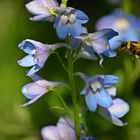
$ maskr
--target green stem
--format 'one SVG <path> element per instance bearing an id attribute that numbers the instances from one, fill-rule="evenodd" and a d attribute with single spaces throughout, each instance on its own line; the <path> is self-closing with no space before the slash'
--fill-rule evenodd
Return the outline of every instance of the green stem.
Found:
<path id="1" fill-rule="evenodd" d="M 67 51 L 68 59 L 68 72 L 69 80 L 71 88 L 72 97 L 73 107 L 73 113 L 74 123 L 76 131 L 76 139 L 79 140 L 80 134 L 80 129 L 79 116 L 79 112 L 77 106 L 78 108 L 77 103 L 77 96 L 75 84 L 74 76 L 73 72 L 74 74 L 73 70 L 74 72 L 74 66 L 72 52 L 69 48 Z"/>
<path id="2" fill-rule="evenodd" d="M 62 103 L 64 107 L 68 114 L 72 114 L 64 100 L 59 93 L 57 95 Z"/>
<path id="3" fill-rule="evenodd" d="M 65 65 L 58 52 L 56 51 L 55 53 L 59 60 L 62 65 L 62 66 L 67 73 L 68 71 L 68 70 Z"/>

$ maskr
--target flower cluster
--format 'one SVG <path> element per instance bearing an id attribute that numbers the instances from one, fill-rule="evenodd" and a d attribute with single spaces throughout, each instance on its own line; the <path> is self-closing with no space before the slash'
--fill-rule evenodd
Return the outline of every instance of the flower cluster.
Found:
<path id="1" fill-rule="evenodd" d="M 84 24 L 88 22 L 88 17 L 85 13 L 81 11 L 71 7 L 67 7 L 67 0 L 62 0 L 62 4 L 59 5 L 56 0 L 34 0 L 26 4 L 27 10 L 34 16 L 30 19 L 33 21 L 45 21 L 53 23 L 56 33 L 59 38 L 63 40 L 65 39 L 65 43 L 48 44 L 44 44 L 35 40 L 27 39 L 23 41 L 19 44 L 19 48 L 25 52 L 28 55 L 18 61 L 18 64 L 23 67 L 32 67 L 28 72 L 27 70 L 27 75 L 34 81 L 27 84 L 22 88 L 22 92 L 25 97 L 27 101 L 25 104 L 21 105 L 23 107 L 31 105 L 39 99 L 44 95 L 58 86 L 62 86 L 69 87 L 71 93 L 73 105 L 72 116 L 67 112 L 70 117 L 61 117 L 58 122 L 56 126 L 47 126 L 42 129 L 41 133 L 44 140 L 82 140 L 94 140 L 94 137 L 86 137 L 85 133 L 84 136 L 81 134 L 82 128 L 80 127 L 83 123 L 79 118 L 80 113 L 77 109 L 79 95 L 84 95 L 87 106 L 90 112 L 95 112 L 98 108 L 100 114 L 107 119 L 111 121 L 114 125 L 122 126 L 126 124 L 120 120 L 129 110 L 129 105 L 124 101 L 122 99 L 116 98 L 116 89 L 115 84 L 118 82 L 119 78 L 113 75 L 97 75 L 90 77 L 85 74 L 81 72 L 76 72 L 74 75 L 74 62 L 81 58 L 92 60 L 98 60 L 101 65 L 105 57 L 115 57 L 117 53 L 112 45 L 112 40 L 121 36 L 117 34 L 122 31 L 117 32 L 110 28 L 102 29 L 102 25 L 102 23 L 107 23 L 109 28 L 108 22 L 105 22 L 107 17 L 106 17 L 97 24 L 98 29 L 101 29 L 97 32 L 92 33 L 88 33 L 86 28 L 82 26 Z M 49 57 L 52 53 L 56 53 L 63 67 L 66 71 L 68 75 L 69 79 L 69 85 L 63 82 L 58 82 L 48 81 L 35 74 L 43 67 L 47 61 Z M 80 76 L 84 81 L 86 85 L 84 89 L 77 96 L 76 91 L 74 77 L 76 75 Z M 67 63 L 66 65 L 64 61 L 57 51 L 57 49 L 65 46 Z M 61 96 L 61 100 L 68 111 L 69 108 Z M 114 26 L 117 27 L 117 19 L 115 16 L 114 22 L 111 21 Z M 73 116 L 74 124 L 69 120 Z M 122 22 L 123 19 L 118 19 Z M 122 14 L 118 14 L 120 15 L 118 17 L 122 16 Z M 109 16 L 112 18 L 114 16 Z M 133 29 L 130 31 L 134 31 Z M 127 19 L 131 20 L 130 18 Z"/>
<path id="2" fill-rule="evenodd" d="M 81 91 L 81 95 L 84 95 L 86 103 L 90 111 L 91 111 L 95 112 L 98 106 L 101 111 L 100 110 L 100 114 L 109 120 L 114 124 L 120 126 L 122 126 L 126 124 L 127 123 L 123 123 L 119 118 L 123 117 L 129 110 L 129 106 L 126 102 L 121 99 L 117 98 L 113 98 L 116 96 L 116 88 L 114 85 L 118 82 L 119 78 L 113 75 L 97 75 L 92 77 L 88 77 L 88 76 L 80 72 L 75 73 L 80 76 L 85 82 L 86 83 L 86 87 Z"/>

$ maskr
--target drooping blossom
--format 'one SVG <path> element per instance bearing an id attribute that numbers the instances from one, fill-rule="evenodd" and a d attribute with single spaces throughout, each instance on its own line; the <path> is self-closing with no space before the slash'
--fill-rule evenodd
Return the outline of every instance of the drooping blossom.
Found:
<path id="1" fill-rule="evenodd" d="M 54 51 L 55 50 L 58 48 L 66 46 L 64 43 L 52 44 L 53 45 L 43 44 L 39 42 L 34 40 L 27 39 L 25 40 L 21 43 L 19 44 L 19 48 L 23 50 L 24 52 L 28 54 L 28 55 L 23 58 L 17 62 L 19 63 L 18 64 L 23 67 L 32 67 L 28 73 L 26 74 L 29 76 L 33 75 L 35 73 L 41 69 L 44 65 L 48 58 Z"/>
<path id="2" fill-rule="evenodd" d="M 23 86 L 22 89 L 22 94 L 26 97 L 27 101 L 28 102 L 20 106 L 26 107 L 24 106 L 28 106 L 32 104 L 42 97 L 44 95 L 56 87 L 61 85 L 63 86 L 67 85 L 65 83 L 61 82 L 53 82 L 45 80 L 39 76 L 34 74 L 34 75 L 31 76 L 31 77 L 34 82 L 29 83 Z"/>
<path id="3" fill-rule="evenodd" d="M 123 122 L 119 119 L 121 118 L 128 113 L 129 109 L 129 107 L 128 103 L 123 100 L 119 98 L 117 98 L 113 100 L 113 104 L 108 108 L 100 108 L 100 114 L 108 120 L 112 122 L 114 124 L 118 126 L 123 126 L 128 124 Z"/>
<path id="4" fill-rule="evenodd" d="M 113 86 L 118 82 L 119 78 L 113 75 L 98 75 L 91 77 L 89 77 L 84 74 L 80 72 L 77 72 L 76 75 L 78 75 L 83 79 L 86 84 L 85 88 L 81 91 L 81 95 L 84 95 L 87 106 L 89 110 L 95 112 L 97 108 L 97 106 L 100 106 L 105 108 L 109 108 L 113 104 L 112 95 L 116 94 L 116 88 L 114 87 Z"/>

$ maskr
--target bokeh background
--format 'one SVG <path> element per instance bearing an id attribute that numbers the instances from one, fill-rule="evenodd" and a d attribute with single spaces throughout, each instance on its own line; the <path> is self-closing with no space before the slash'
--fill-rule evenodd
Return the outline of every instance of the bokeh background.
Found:
<path id="1" fill-rule="evenodd" d="M 25 54 L 17 47 L 20 42 L 26 38 L 33 39 L 43 42 L 52 43 L 59 41 L 51 24 L 44 22 L 31 22 L 29 19 L 30 15 L 27 11 L 24 6 L 27 1 L 23 0 L 0 0 L 0 140 L 41 140 L 40 131 L 43 126 L 51 124 L 55 125 L 62 112 L 51 108 L 54 105 L 61 105 L 61 104 L 57 96 L 52 92 L 46 95 L 30 107 L 24 108 L 18 106 L 26 101 L 21 92 L 21 87 L 25 84 L 32 81 L 25 75 L 24 69 L 17 65 L 17 60 L 23 57 Z M 102 69 L 98 64 L 98 62 L 80 60 L 76 63 L 75 68 L 76 71 L 82 71 L 90 75 L 99 74 L 114 74 L 120 77 L 120 81 L 117 85 L 118 89 L 118 97 L 122 98 L 130 104 L 131 109 L 129 113 L 124 117 L 124 121 L 128 121 L 128 125 L 123 127 L 118 127 L 113 125 L 102 117 L 95 113 L 87 112 L 83 117 L 87 126 L 86 130 L 88 135 L 93 135 L 98 140 L 140 140 L 140 60 L 132 60 L 132 58 L 127 52 L 120 52 L 117 58 L 107 59 L 104 62 L 104 66 Z M 91 18 L 87 26 L 89 31 L 91 32 L 95 31 L 95 24 L 98 19 L 104 15 L 109 14 L 113 9 L 122 7 L 120 4 L 112 5 L 106 0 L 69 0 L 69 5 L 82 10 Z M 39 72 L 41 76 L 50 80 L 57 80 L 68 81 L 67 76 L 56 57 L 57 56 L 51 56 L 43 69 Z M 131 13 L 132 13 L 140 18 L 140 0 L 133 0 L 131 4 Z M 58 91 L 70 105 L 71 102 L 70 97 L 70 93 L 64 89 L 58 89 Z M 81 90 L 84 84 L 79 78 L 76 78 L 78 87 L 77 92 Z M 64 55 L 64 50 L 59 50 L 62 55 Z M 127 0 L 126 1 L 127 6 Z"/>

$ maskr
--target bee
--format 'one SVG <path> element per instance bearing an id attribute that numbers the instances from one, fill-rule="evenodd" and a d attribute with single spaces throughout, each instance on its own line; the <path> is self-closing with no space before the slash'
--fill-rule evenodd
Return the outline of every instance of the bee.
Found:
<path id="1" fill-rule="evenodd" d="M 126 50 L 132 55 L 136 58 L 140 59 L 140 42 L 134 41 L 130 41 L 126 42 L 122 42 L 120 47 L 119 50 L 121 50 L 125 49 Z"/>

